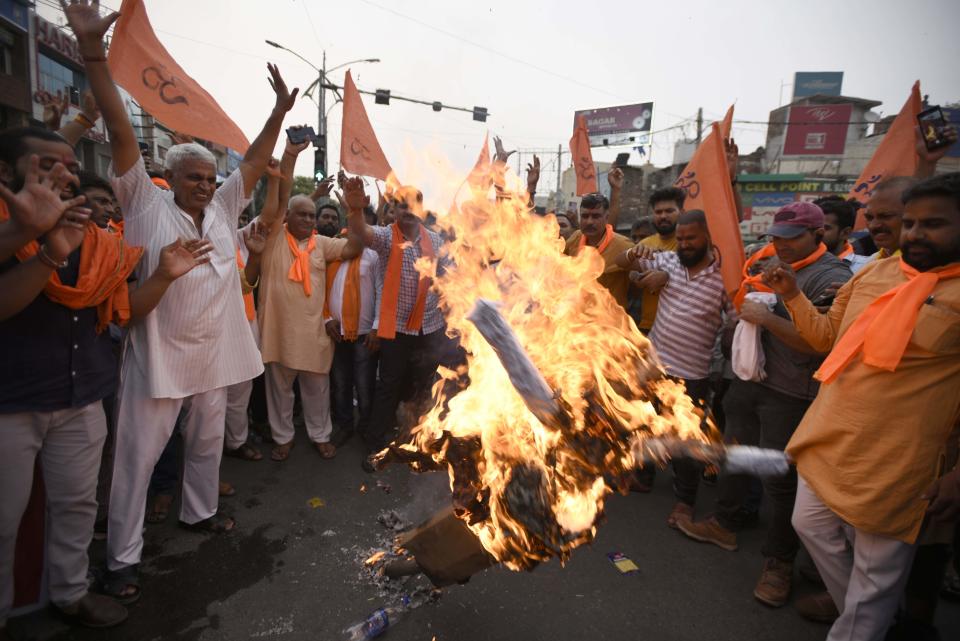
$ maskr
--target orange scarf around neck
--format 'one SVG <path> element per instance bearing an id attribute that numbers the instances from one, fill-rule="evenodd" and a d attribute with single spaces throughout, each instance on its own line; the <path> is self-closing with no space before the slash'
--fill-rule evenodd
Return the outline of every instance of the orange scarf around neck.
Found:
<path id="1" fill-rule="evenodd" d="M 344 338 L 349 341 L 355 341 L 358 337 L 360 308 L 360 267 L 361 255 L 347 262 L 348 266 L 343 289 L 343 298 L 341 306 L 341 331 Z M 343 261 L 333 261 L 327 265 L 326 278 L 326 294 L 324 304 L 324 317 L 331 317 L 329 303 L 333 284 Z"/>
<path id="2" fill-rule="evenodd" d="M 595 249 L 601 254 L 609 245 L 613 238 L 614 232 L 612 225 L 606 225 L 606 226 L 604 235 Z M 587 240 L 586 236 L 581 233 L 578 248 L 578 254 L 586 246 Z"/>
<path id="3" fill-rule="evenodd" d="M 838 258 L 842 259 L 850 255 L 854 254 L 854 249 L 851 244 L 847 242 L 844 247 L 838 255 L 837 254 Z"/>
<path id="4" fill-rule="evenodd" d="M 866 308 L 838 341 L 815 375 L 817 379 L 826 384 L 833 382 L 845 369 L 861 351 L 864 364 L 890 371 L 895 371 L 911 338 L 921 308 L 939 282 L 960 276 L 960 263 L 923 272 L 919 272 L 904 262 L 901 257 L 899 266 L 908 280 L 881 295 Z"/>
<path id="5" fill-rule="evenodd" d="M 44 288 L 45 295 L 52 301 L 74 310 L 96 307 L 98 316 L 96 331 L 101 333 L 112 321 L 124 327 L 129 321 L 131 313 L 127 280 L 143 254 L 143 248 L 128 246 L 121 235 L 108 232 L 89 222 L 85 228 L 80 253 L 79 276 L 74 287 L 62 284 L 57 271 L 53 271 Z M 16 251 L 16 256 L 22 263 L 38 253 L 40 245 L 35 239 Z M 0 221 L 8 220 L 9 216 L 5 203 L 0 199 Z"/>
<path id="6" fill-rule="evenodd" d="M 315 234 L 311 233 L 306 249 L 300 250 L 299 241 L 290 233 L 285 224 L 284 229 L 286 236 L 288 246 L 293 256 L 293 262 L 288 273 L 288 278 L 292 281 L 302 283 L 305 296 L 310 297 L 312 293 L 312 284 L 310 276 L 310 255 L 316 246 L 316 238 Z"/>
<path id="7" fill-rule="evenodd" d="M 394 339 L 396 333 L 397 311 L 402 275 L 402 266 L 405 240 L 397 224 L 392 223 L 392 242 L 385 274 L 381 300 L 381 312 L 379 321 L 378 336 L 385 339 Z M 406 329 L 410 331 L 419 331 L 422 326 L 427 293 L 432 283 L 432 278 L 420 275 L 418 283 L 418 291 L 415 304 L 406 324 Z M 426 228 L 421 225 L 419 232 L 419 243 L 423 258 L 434 258 L 433 246 Z"/>
<path id="8" fill-rule="evenodd" d="M 255 317 L 255 307 L 253 293 L 252 291 L 242 295 L 244 303 L 246 317 L 248 321 L 253 321 Z M 236 260 L 239 271 L 243 272 L 245 267 L 239 247 L 236 252 Z"/>
<path id="9" fill-rule="evenodd" d="M 751 256 L 745 263 L 743 267 L 743 280 L 740 288 L 733 298 L 734 306 L 739 310 L 748 292 L 752 291 L 765 292 L 773 291 L 762 282 L 762 273 L 750 275 L 750 269 L 760 261 L 777 255 L 773 243 L 769 243 Z M 826 246 L 821 242 L 817 249 L 804 259 L 789 264 L 794 271 L 798 271 L 815 262 L 827 252 Z"/>

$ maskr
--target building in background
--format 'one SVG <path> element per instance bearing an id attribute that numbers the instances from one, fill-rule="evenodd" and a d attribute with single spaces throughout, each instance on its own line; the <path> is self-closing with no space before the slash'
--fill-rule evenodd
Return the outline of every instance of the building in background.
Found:
<path id="1" fill-rule="evenodd" d="M 32 114 L 31 101 L 31 40 L 30 36 L 31 20 L 31 3 L 26 0 L 0 0 L 0 129 L 27 125 Z"/>

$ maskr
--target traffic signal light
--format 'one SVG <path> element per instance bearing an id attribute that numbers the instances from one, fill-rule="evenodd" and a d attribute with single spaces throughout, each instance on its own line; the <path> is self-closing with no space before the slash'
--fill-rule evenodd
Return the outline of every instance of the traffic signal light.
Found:
<path id="1" fill-rule="evenodd" d="M 375 90 L 375 104 L 389 105 L 390 99 L 390 90 L 380 89 Z"/>
<path id="2" fill-rule="evenodd" d="M 486 122 L 488 112 L 487 108 L 474 106 L 473 111 L 473 120 L 480 122 Z"/>

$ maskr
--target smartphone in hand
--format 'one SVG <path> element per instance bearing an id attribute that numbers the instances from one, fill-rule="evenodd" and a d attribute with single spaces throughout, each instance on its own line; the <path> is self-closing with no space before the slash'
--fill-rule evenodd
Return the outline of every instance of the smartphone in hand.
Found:
<path id="1" fill-rule="evenodd" d="M 313 128 L 309 126 L 305 127 L 291 127 L 286 130 L 288 138 L 292 144 L 301 144 L 307 141 L 311 142 L 316 146 L 318 143 L 318 138 Z"/>
<path id="2" fill-rule="evenodd" d="M 939 106 L 933 106 L 919 113 L 917 117 L 923 139 L 927 149 L 931 151 L 950 145 L 951 141 L 946 138 L 945 131 L 948 123 Z"/>

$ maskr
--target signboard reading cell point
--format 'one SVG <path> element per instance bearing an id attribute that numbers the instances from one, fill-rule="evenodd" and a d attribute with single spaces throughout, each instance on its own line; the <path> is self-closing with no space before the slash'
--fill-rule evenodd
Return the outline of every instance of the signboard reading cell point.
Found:
<path id="1" fill-rule="evenodd" d="M 852 113 L 852 104 L 828 104 L 822 105 L 791 106 L 790 110 L 783 150 L 783 156 L 802 155 L 820 156 L 833 155 L 843 155 L 848 128 Z"/>
<path id="2" fill-rule="evenodd" d="M 579 118 L 583 116 L 586 122 L 591 147 L 624 144 L 634 144 L 642 142 L 641 138 L 649 133 L 651 129 L 653 106 L 652 102 L 604 108 L 581 110 L 575 112 L 574 129 Z"/>

